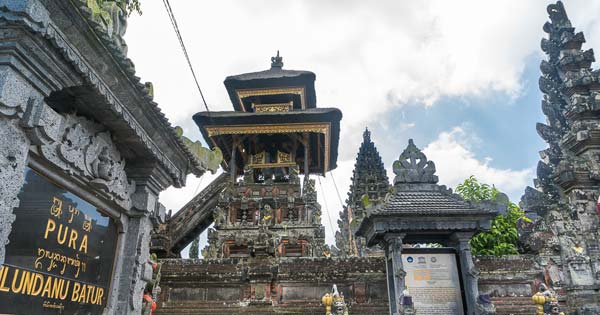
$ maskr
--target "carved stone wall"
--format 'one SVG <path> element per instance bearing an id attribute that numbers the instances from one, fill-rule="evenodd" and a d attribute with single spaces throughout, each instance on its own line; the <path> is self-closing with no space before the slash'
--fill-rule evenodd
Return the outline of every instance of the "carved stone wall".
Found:
<path id="1" fill-rule="evenodd" d="M 214 315 L 239 314 L 324 314 L 325 308 L 320 304 L 323 294 L 331 291 L 331 286 L 335 283 L 350 304 L 350 314 L 360 314 L 371 315 L 387 313 L 387 295 L 385 279 L 385 265 L 382 257 L 370 258 L 351 257 L 347 258 L 304 258 L 257 259 L 245 262 L 233 259 L 187 260 L 164 260 L 161 275 L 161 285 L 163 289 L 156 314 L 210 314 Z"/>

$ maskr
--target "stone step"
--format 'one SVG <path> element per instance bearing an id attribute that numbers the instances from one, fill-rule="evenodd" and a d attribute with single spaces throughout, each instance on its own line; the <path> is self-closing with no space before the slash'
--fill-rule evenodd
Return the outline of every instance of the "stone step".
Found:
<path id="1" fill-rule="evenodd" d="M 497 315 L 530 315 L 535 314 L 536 310 L 536 306 L 532 303 L 531 297 L 510 297 L 493 297 L 492 300 L 496 307 Z"/>

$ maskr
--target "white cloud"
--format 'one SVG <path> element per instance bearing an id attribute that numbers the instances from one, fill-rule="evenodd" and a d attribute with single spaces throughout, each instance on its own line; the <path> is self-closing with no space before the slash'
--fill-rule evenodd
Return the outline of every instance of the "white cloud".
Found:
<path id="1" fill-rule="evenodd" d="M 500 190 L 508 194 L 514 202 L 518 202 L 523 190 L 531 181 L 534 176 L 534 169 L 528 169 L 517 170 L 494 168 L 489 164 L 492 160 L 489 156 L 482 159 L 477 159 L 471 147 L 474 140 L 469 138 L 468 133 L 461 127 L 454 127 L 452 130 L 440 133 L 437 139 L 427 145 L 423 150 L 429 160 L 435 161 L 437 173 L 441 183 L 450 187 L 454 187 L 473 174 L 481 182 L 495 185 Z"/>
<path id="2" fill-rule="evenodd" d="M 376 124 L 391 110 L 411 102 L 433 107 L 440 98 L 450 96 L 484 96 L 489 92 L 498 92 L 513 96 L 518 95 L 523 88 L 520 79 L 527 57 L 540 52 L 539 43 L 543 34 L 541 27 L 547 20 L 546 1 L 509 0 L 505 1 L 477 0 L 384 1 L 336 0 L 279 1 L 273 0 L 239 1 L 230 0 L 206 1 L 172 0 L 171 2 L 199 80 L 211 110 L 232 110 L 231 105 L 222 82 L 229 75 L 266 69 L 269 65 L 269 59 L 279 48 L 284 58 L 285 68 L 311 70 L 317 74 L 316 90 L 320 107 L 339 107 L 344 113 L 339 150 L 339 168 L 335 172 L 341 195 L 344 200 L 364 124 Z M 143 16 L 131 16 L 126 37 L 129 48 L 129 57 L 135 62 L 138 76 L 154 83 L 155 98 L 168 118 L 176 125 L 181 125 L 188 137 L 199 140 L 200 134 L 190 116 L 204 108 L 161 1 L 142 1 Z M 436 164 L 443 183 L 453 186 L 472 173 L 508 192 L 519 193 L 528 182 L 527 170 L 516 171 L 495 169 L 489 165 L 489 160 L 478 160 L 465 143 L 462 131 L 455 130 L 444 133 L 426 148 Z M 596 15 L 600 10 L 600 1 L 566 0 L 565 5 L 575 27 L 586 32 L 589 47 L 600 45 L 600 21 Z M 185 189 L 169 189 L 161 194 L 161 201 L 169 208 L 177 210 L 193 197 L 199 180 L 190 178 Z M 334 227 L 340 207 L 331 181 L 324 178 L 323 183 Z M 384 145 L 403 149 L 407 139 L 395 139 Z M 421 121 L 398 126 L 402 129 L 419 128 Z M 330 244 L 333 235 L 328 222 L 324 222 Z M 210 182 L 211 177 L 205 175 L 201 187 Z"/>
<path id="3" fill-rule="evenodd" d="M 446 1 L 411 2 L 393 1 L 364 2 L 282 1 L 221 1 L 215 2 L 171 1 L 202 87 L 212 110 L 229 110 L 231 106 L 222 83 L 227 75 L 266 69 L 271 56 L 280 48 L 287 68 L 313 69 L 317 74 L 317 90 L 320 106 L 336 106 L 344 110 L 346 125 L 353 126 L 373 119 L 396 105 L 416 99 L 431 104 L 441 96 L 478 93 L 490 89 L 514 93 L 519 90 L 518 78 L 523 66 L 523 57 L 537 49 L 545 14 L 542 4 L 516 0 L 491 12 L 481 1 L 450 2 Z M 169 117 L 179 124 L 189 125 L 191 114 L 204 109 L 161 3 L 147 0 L 143 5 L 144 15 L 131 17 L 127 37 L 131 58 L 136 62 L 140 76 L 155 83 L 156 97 Z M 363 115 L 365 106 L 369 107 L 370 115 Z"/>

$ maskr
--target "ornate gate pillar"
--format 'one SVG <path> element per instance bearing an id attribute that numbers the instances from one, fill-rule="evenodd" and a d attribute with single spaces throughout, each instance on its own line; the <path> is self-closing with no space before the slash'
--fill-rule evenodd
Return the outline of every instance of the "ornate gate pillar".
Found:
<path id="1" fill-rule="evenodd" d="M 12 210 L 19 205 L 19 200 L 17 196 L 24 181 L 24 170 L 26 163 L 29 145 L 29 140 L 18 125 L 18 120 L 3 116 L 0 110 L 0 265 L 4 263 L 5 253 L 5 247 L 8 243 L 8 239 L 11 232 L 11 227 L 15 217 Z"/>
<path id="2" fill-rule="evenodd" d="M 451 235 L 451 240 L 454 242 L 454 246 L 458 253 L 461 272 L 461 276 L 465 293 L 465 298 L 467 305 L 468 315 L 475 315 L 475 312 L 479 295 L 478 282 L 479 272 L 474 264 L 471 252 L 470 241 L 474 234 L 470 232 L 456 232 Z"/>
<path id="3" fill-rule="evenodd" d="M 402 240 L 405 234 L 388 234 L 384 236 L 384 240 L 386 264 L 387 282 L 388 286 L 389 304 L 390 314 L 397 315 L 402 308 L 401 301 L 402 303 L 402 293 L 405 288 L 405 278 L 406 274 L 403 268 L 402 257 Z"/>

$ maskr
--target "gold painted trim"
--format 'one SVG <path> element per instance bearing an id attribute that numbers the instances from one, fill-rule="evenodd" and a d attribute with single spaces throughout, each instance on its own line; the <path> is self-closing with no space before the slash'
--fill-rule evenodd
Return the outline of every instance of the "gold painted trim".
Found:
<path id="1" fill-rule="evenodd" d="M 287 103 L 265 104 L 256 104 L 252 103 L 252 107 L 256 110 L 254 111 L 258 113 L 265 112 L 289 112 L 293 107 L 293 102 L 291 101 Z"/>
<path id="2" fill-rule="evenodd" d="M 246 111 L 242 100 L 243 98 L 253 96 L 262 96 L 284 94 L 293 94 L 300 95 L 301 101 L 301 108 L 304 109 L 306 108 L 305 101 L 305 87 L 284 87 L 282 88 L 277 88 L 255 89 L 244 89 L 236 90 L 236 95 L 237 93 L 239 103 L 244 111 Z"/>
<path id="3" fill-rule="evenodd" d="M 204 127 L 209 137 L 211 138 L 222 135 L 251 134 L 273 134 L 296 133 L 318 133 L 323 134 L 325 139 L 324 149 L 324 174 L 329 170 L 331 136 L 331 123 L 317 123 L 313 124 L 297 123 L 292 123 L 290 124 L 251 125 L 240 125 L 218 126 L 211 125 Z M 216 145 L 214 139 L 212 139 L 214 144 Z"/>
<path id="4" fill-rule="evenodd" d="M 291 162 L 287 162 L 285 163 L 275 163 L 255 164 L 248 164 L 248 166 L 255 169 L 266 168 L 288 167 L 296 166 L 298 164 Z"/>

